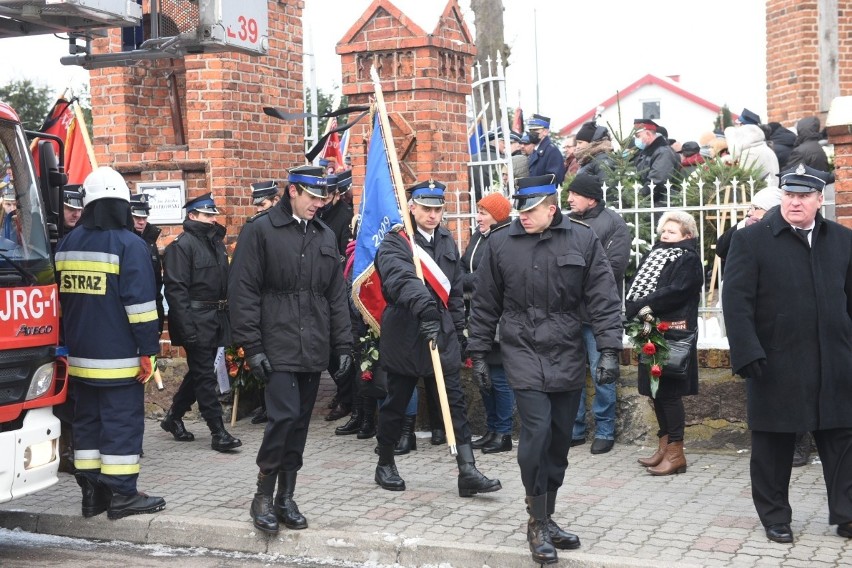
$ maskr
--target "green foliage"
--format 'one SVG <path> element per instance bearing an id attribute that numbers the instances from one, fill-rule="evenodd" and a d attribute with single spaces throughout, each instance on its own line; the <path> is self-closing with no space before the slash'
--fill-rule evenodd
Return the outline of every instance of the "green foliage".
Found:
<path id="1" fill-rule="evenodd" d="M 52 98 L 52 90 L 49 86 L 38 85 L 27 79 L 13 80 L 0 88 L 0 100 L 10 105 L 18 114 L 25 129 L 32 130 L 39 130 L 43 123 L 54 102 Z"/>
<path id="2" fill-rule="evenodd" d="M 730 110 L 727 105 L 723 105 L 720 111 L 720 113 L 716 118 L 714 122 L 714 130 L 719 132 L 723 132 L 726 127 L 733 126 L 733 122 Z"/>

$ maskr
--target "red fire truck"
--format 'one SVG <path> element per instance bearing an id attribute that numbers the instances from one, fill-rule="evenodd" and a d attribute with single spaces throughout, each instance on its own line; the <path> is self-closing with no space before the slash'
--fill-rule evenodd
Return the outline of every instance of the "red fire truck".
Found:
<path id="1" fill-rule="evenodd" d="M 61 191 L 66 179 L 49 141 L 39 142 L 36 152 L 41 175 L 37 175 L 25 132 L 15 111 L 6 104 L 0 102 L 0 195 L 2 199 L 2 217 L 0 221 L 0 503 L 38 491 L 57 482 L 60 423 L 53 413 L 53 407 L 65 401 L 67 389 L 67 365 L 59 343 L 59 302 L 51 251 L 51 232 L 55 233 L 61 208 Z"/>

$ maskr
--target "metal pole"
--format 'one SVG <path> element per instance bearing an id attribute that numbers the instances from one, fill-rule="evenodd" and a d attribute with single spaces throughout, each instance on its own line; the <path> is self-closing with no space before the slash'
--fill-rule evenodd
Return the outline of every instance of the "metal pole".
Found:
<path id="1" fill-rule="evenodd" d="M 537 17 L 537 11 L 534 7 L 533 11 L 534 21 L 534 42 L 535 64 L 536 90 L 536 113 L 540 113 L 540 109 L 539 102 L 540 104 L 539 93 L 539 72 L 538 49 Z"/>

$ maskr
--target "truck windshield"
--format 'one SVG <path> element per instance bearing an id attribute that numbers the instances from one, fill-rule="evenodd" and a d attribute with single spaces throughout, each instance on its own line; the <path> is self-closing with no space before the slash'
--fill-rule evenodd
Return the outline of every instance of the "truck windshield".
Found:
<path id="1" fill-rule="evenodd" d="M 20 125 L 0 118 L 0 196 L 2 200 L 0 211 L 0 287 L 52 284 L 54 277 L 50 262 L 50 246 L 44 219 L 44 215 L 36 177 L 26 140 Z"/>

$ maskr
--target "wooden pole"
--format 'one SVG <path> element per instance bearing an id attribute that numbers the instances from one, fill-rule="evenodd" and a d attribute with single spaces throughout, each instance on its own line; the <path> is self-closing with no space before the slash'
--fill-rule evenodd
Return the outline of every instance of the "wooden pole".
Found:
<path id="1" fill-rule="evenodd" d="M 412 247 L 413 260 L 417 276 L 423 282 L 424 278 L 420 259 L 415 246 L 414 233 L 410 216 L 405 207 L 406 199 L 394 141 L 391 130 L 379 77 L 374 66 L 370 70 L 374 86 L 381 127 L 398 203 L 400 208 L 405 229 Z M 456 441 L 448 401 L 440 357 L 435 341 L 430 343 L 429 347 L 447 440 L 451 455 L 457 455 Z"/>
<path id="2" fill-rule="evenodd" d="M 237 416 L 239 400 L 239 388 L 234 388 L 233 399 L 233 403 L 231 417 L 231 427 L 235 426 L 237 420 Z"/>

